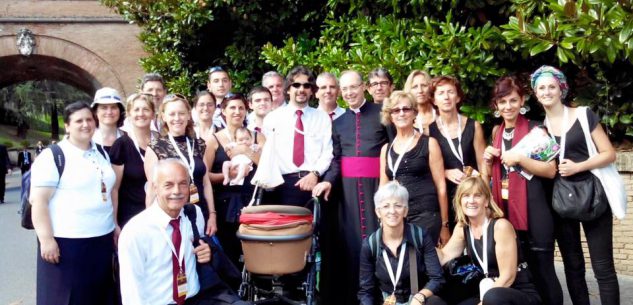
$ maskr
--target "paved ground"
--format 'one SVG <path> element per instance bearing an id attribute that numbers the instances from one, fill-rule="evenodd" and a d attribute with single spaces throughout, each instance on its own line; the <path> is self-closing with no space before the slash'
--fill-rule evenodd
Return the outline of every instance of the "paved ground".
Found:
<path id="1" fill-rule="evenodd" d="M 36 270 L 35 266 L 36 252 L 36 238 L 33 231 L 25 230 L 20 227 L 20 215 L 16 214 L 19 209 L 20 175 L 18 171 L 7 177 L 7 191 L 5 197 L 6 203 L 0 205 L 0 305 L 31 305 L 35 304 L 35 282 Z M 622 305 L 633 305 L 633 276 L 626 276 L 620 275 L 619 280 Z M 591 304 L 596 305 L 600 304 L 597 286 L 592 273 L 588 272 L 587 277 L 591 298 Z M 565 286 L 562 266 L 559 262 L 556 267 L 565 292 L 565 305 L 571 305 Z"/>

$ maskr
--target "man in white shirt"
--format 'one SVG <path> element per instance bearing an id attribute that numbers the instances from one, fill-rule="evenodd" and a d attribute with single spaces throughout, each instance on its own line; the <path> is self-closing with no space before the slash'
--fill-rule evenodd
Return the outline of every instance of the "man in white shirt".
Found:
<path id="1" fill-rule="evenodd" d="M 220 129 L 226 127 L 226 124 L 221 112 L 221 108 L 220 106 L 226 95 L 229 94 L 232 87 L 232 82 L 228 72 L 218 65 L 207 70 L 208 75 L 207 90 L 215 97 L 216 103 L 216 110 L 214 114 L 213 121 L 215 126 Z"/>
<path id="2" fill-rule="evenodd" d="M 339 95 L 339 87 L 337 78 L 332 74 L 328 72 L 323 72 L 317 76 L 316 83 L 317 88 L 316 97 L 319 101 L 319 105 L 318 109 L 323 111 L 328 114 L 332 121 L 336 119 L 345 113 L 345 109 L 341 108 L 337 103 Z"/>
<path id="3" fill-rule="evenodd" d="M 264 118 L 272 109 L 272 94 L 267 88 L 263 87 L 255 87 L 250 91 L 248 95 L 248 99 L 249 107 L 252 111 L 247 117 L 247 128 L 252 131 L 262 132 L 263 122 Z"/>
<path id="4" fill-rule="evenodd" d="M 274 110 L 284 105 L 286 105 L 285 101 L 284 90 L 284 79 L 282 75 L 275 71 L 270 71 L 265 73 L 262 77 L 262 86 L 266 88 L 271 92 L 272 98 L 272 109 Z"/>
<path id="5" fill-rule="evenodd" d="M 203 217 L 200 209 L 196 207 L 196 226 L 192 227 L 191 222 L 184 212 L 183 207 L 187 204 L 189 196 L 189 176 L 187 166 L 177 159 L 167 159 L 158 161 L 153 170 L 151 179 L 157 195 L 155 203 L 130 220 L 124 228 L 118 241 L 122 302 L 126 305 L 154 304 L 158 305 L 171 304 L 197 304 L 242 304 L 235 295 L 235 302 L 219 303 L 213 298 L 219 293 L 227 293 L 223 284 L 218 290 L 214 288 L 201 292 L 196 264 L 208 263 L 211 258 L 210 246 L 200 238 L 200 245 L 194 248 L 194 229 L 203 232 Z"/>
<path id="6" fill-rule="evenodd" d="M 264 133 L 269 140 L 274 134 L 274 153 L 285 183 L 264 195 L 263 203 L 303 205 L 311 198 L 311 192 L 323 173 L 329 168 L 332 158 L 331 119 L 327 114 L 307 105 L 315 93 L 314 77 L 311 71 L 299 65 L 291 70 L 286 79 L 286 92 L 289 102 L 287 106 L 278 108 L 267 115 L 263 124 Z"/>
<path id="7" fill-rule="evenodd" d="M 142 78 L 140 90 L 141 94 L 147 94 L 152 96 L 155 107 L 154 111 L 156 115 L 152 121 L 150 127 L 152 131 L 160 132 L 159 119 L 158 120 L 159 113 L 159 109 L 166 94 L 166 90 L 164 80 L 160 74 L 156 73 L 147 73 Z M 127 132 L 131 131 L 131 122 L 126 118 L 123 125 L 120 129 Z"/>

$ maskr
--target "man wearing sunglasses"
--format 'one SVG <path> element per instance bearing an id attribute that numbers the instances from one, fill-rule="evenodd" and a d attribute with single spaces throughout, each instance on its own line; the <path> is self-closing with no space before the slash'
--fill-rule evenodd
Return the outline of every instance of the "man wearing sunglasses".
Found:
<path id="1" fill-rule="evenodd" d="M 216 110 L 213 117 L 213 121 L 215 126 L 219 129 L 226 127 L 226 123 L 224 118 L 221 113 L 221 103 L 227 94 L 229 94 L 232 87 L 232 82 L 228 73 L 228 72 L 218 65 L 207 70 L 208 76 L 207 89 L 210 93 L 214 95 L 216 102 Z"/>
<path id="2" fill-rule="evenodd" d="M 327 114 L 308 105 L 309 101 L 313 98 L 315 90 L 315 81 L 313 73 L 302 65 L 291 69 L 286 79 L 286 95 L 288 102 L 287 106 L 278 108 L 267 115 L 264 120 L 263 129 L 267 139 L 274 137 L 274 152 L 285 183 L 264 194 L 263 203 L 284 204 L 303 206 L 312 196 L 312 191 L 323 173 L 329 168 L 332 158 L 331 121 Z"/>
<path id="3" fill-rule="evenodd" d="M 372 96 L 374 103 L 382 104 L 383 100 L 391 95 L 392 91 L 394 90 L 393 79 L 390 73 L 386 69 L 381 67 L 373 70 L 368 74 L 368 93 Z"/>
<path id="4" fill-rule="evenodd" d="M 387 129 L 380 122 L 381 105 L 365 101 L 365 86 L 361 74 L 356 71 L 349 70 L 342 72 L 339 82 L 343 100 L 348 104 L 349 108 L 343 115 L 333 122 L 332 138 L 333 142 L 333 161 L 329 169 L 325 174 L 322 182 L 316 185 L 312 194 L 316 196 L 324 195 L 326 201 L 330 196 L 330 190 L 342 188 L 342 194 L 334 195 L 341 201 L 338 212 L 339 226 L 339 247 L 342 251 L 344 260 L 340 265 L 346 268 L 340 272 L 341 276 L 339 280 L 342 297 L 340 304 L 357 304 L 356 294 L 358 290 L 359 258 L 362 239 L 378 228 L 378 221 L 375 214 L 373 197 L 378 187 L 380 172 L 380 155 L 381 147 L 387 142 L 388 136 Z M 333 187 L 338 183 L 338 187 Z"/>

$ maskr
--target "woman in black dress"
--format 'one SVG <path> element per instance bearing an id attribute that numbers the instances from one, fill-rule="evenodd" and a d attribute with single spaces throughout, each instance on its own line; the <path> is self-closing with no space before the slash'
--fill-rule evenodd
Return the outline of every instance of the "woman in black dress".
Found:
<path id="1" fill-rule="evenodd" d="M 383 102 L 382 115 L 382 124 L 387 125 L 394 125 L 397 133 L 393 142 L 383 146 L 381 152 L 381 169 L 380 186 L 397 179 L 409 192 L 409 212 L 407 217 L 408 221 L 425 229 L 436 244 L 439 240 L 443 246 L 451 236 L 447 226 L 442 226 L 442 223 L 448 223 L 448 203 L 446 195 L 446 187 L 442 157 L 440 148 L 436 140 L 420 133 L 414 127 L 417 110 L 415 99 L 411 94 L 400 91 L 395 91 Z"/>
<path id="2" fill-rule="evenodd" d="M 484 131 L 479 123 L 458 113 L 459 106 L 465 96 L 457 79 L 450 76 L 440 76 L 433 79 L 431 84 L 430 95 L 439 114 L 435 121 L 429 126 L 430 136 L 437 140 L 441 149 L 444 162 L 444 167 L 447 186 L 448 202 L 452 202 L 457 187 L 464 178 L 473 175 L 477 175 L 483 164 L 482 158 L 485 147 Z M 454 211 L 451 206 L 449 210 L 449 224 L 452 229 L 455 223 Z"/>
<path id="3" fill-rule="evenodd" d="M 462 255 L 466 249 L 467 254 L 486 276 L 480 284 L 479 295 L 474 295 L 458 304 L 461 305 L 474 305 L 478 304 L 503 305 L 507 304 L 522 305 L 535 305 L 540 304 L 540 299 L 535 287 L 532 283 L 527 265 L 521 257 L 520 247 L 516 240 L 516 235 L 511 223 L 503 218 L 503 213 L 493 200 L 488 184 L 480 177 L 467 177 L 460 183 L 453 203 L 458 222 L 448 244 L 443 248 L 436 250 L 441 264 L 445 264 L 449 261 Z"/>
<path id="4" fill-rule="evenodd" d="M 562 72 L 550 66 L 543 66 L 531 75 L 531 85 L 540 104 L 544 107 L 546 114 L 546 124 L 551 133 L 561 145 L 561 155 L 564 150 L 564 159 L 559 161 L 557 174 L 568 179 L 585 179 L 592 169 L 603 167 L 615 161 L 615 151 L 600 123 L 599 117 L 589 109 L 569 107 L 570 103 L 565 101 L 568 90 L 566 78 Z M 585 235 L 594 274 L 597 280 L 602 304 L 616 305 L 620 304 L 620 297 L 618 281 L 615 270 L 613 256 L 613 217 L 606 197 L 601 199 L 606 211 L 590 222 L 555 217 L 558 244 L 563 260 L 567 284 L 570 296 L 574 305 L 589 305 L 588 287 L 585 278 L 585 261 L 580 236 L 580 225 L 582 224 Z M 591 140 L 597 149 L 598 155 L 590 157 L 583 130 L 579 121 L 580 111 L 586 111 Z"/>
<path id="5" fill-rule="evenodd" d="M 129 132 L 115 141 L 109 153 L 114 171 L 116 175 L 116 182 L 113 191 L 113 205 L 118 233 L 131 218 L 145 209 L 145 186 L 147 181 L 144 169 L 145 152 L 151 139 L 157 137 L 150 129 L 151 122 L 155 115 L 153 99 L 150 95 L 140 94 L 134 94 L 127 98 L 126 112 L 131 124 L 130 125 Z"/>
<path id="6" fill-rule="evenodd" d="M 503 123 L 493 128 L 493 145 L 486 148 L 483 158 L 487 167 L 486 173 L 490 173 L 493 198 L 499 205 L 517 232 L 523 255 L 527 260 L 539 292 L 546 305 L 563 304 L 562 289 L 555 272 L 554 263 L 554 227 L 553 212 L 551 208 L 551 196 L 545 192 L 546 185 L 551 185 L 551 179 L 556 175 L 556 161 L 538 161 L 521 154 L 509 150 L 521 140 L 533 128 L 539 124 L 524 117 L 526 110 L 523 89 L 514 77 L 503 77 L 496 82 L 492 104 L 495 116 L 503 119 Z M 520 166 L 527 176 L 533 175 L 529 180 L 518 171 L 508 172 L 507 167 Z"/>
<path id="7" fill-rule="evenodd" d="M 211 170 L 208 175 L 215 190 L 214 195 L 218 216 L 218 225 L 221 229 L 217 235 L 226 253 L 236 266 L 240 266 L 239 258 L 241 254 L 241 245 L 235 234 L 239 226 L 239 215 L 242 208 L 248 204 L 253 194 L 254 188 L 250 182 L 256 170 L 252 170 L 245 177 L 243 185 L 223 185 L 224 177 L 222 173 L 222 166 L 224 162 L 230 160 L 231 156 L 239 154 L 245 154 L 257 165 L 261 149 L 255 150 L 251 147 L 243 145 L 235 145 L 235 132 L 237 128 L 243 127 L 247 111 L 247 102 L 241 95 L 235 94 L 226 97 L 221 104 L 222 113 L 226 119 L 226 127 L 213 135 L 206 144 L 210 155 Z M 257 133 L 253 140 L 261 148 L 265 140 L 261 133 Z"/>
<path id="8" fill-rule="evenodd" d="M 190 187 L 190 202 L 198 205 L 201 209 L 206 222 L 205 232 L 209 237 L 217 231 L 216 218 L 216 213 L 214 205 L 212 188 L 207 173 L 210 158 L 205 143 L 202 139 L 196 139 L 191 118 L 191 109 L 187 100 L 179 94 L 170 94 L 165 97 L 159 111 L 162 124 L 160 137 L 151 141 L 145 155 L 144 169 L 147 177 L 151 177 L 152 170 L 157 159 L 178 158 L 189 165 L 189 172 L 192 183 Z M 151 179 L 148 179 L 146 202 L 148 206 L 153 203 L 155 196 L 152 190 Z"/>

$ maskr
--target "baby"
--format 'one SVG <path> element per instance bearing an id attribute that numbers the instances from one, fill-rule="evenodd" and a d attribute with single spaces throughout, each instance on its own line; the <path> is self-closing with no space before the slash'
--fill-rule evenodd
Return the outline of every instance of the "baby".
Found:
<path id="1" fill-rule="evenodd" d="M 252 166 L 253 162 L 246 154 L 239 154 L 232 157 L 230 161 L 223 162 L 222 171 L 224 178 L 223 184 L 226 185 L 230 183 L 230 185 L 243 185 L 244 177 L 249 174 L 253 168 Z M 235 142 L 229 144 L 230 148 L 243 144 L 244 145 L 250 147 L 256 152 L 258 148 L 258 145 L 253 143 L 253 137 L 250 131 L 244 127 L 239 127 L 235 133 Z M 229 176 L 230 171 L 237 168 L 237 176 L 231 180 Z"/>

